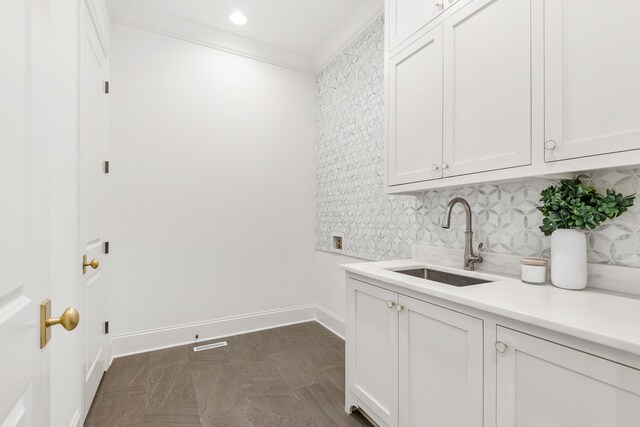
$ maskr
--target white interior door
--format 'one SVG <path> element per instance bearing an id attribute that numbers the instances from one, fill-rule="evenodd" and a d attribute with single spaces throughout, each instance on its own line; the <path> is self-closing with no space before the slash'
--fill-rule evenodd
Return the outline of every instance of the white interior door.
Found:
<path id="1" fill-rule="evenodd" d="M 0 423 L 2 427 L 25 426 L 49 426 L 49 348 L 39 349 L 39 304 L 49 296 L 50 287 L 49 278 L 49 167 L 48 106 L 47 53 L 49 0 L 0 0 L 0 120 L 0 348 Z M 56 315 L 64 309 L 54 302 L 52 315 Z"/>
<path id="2" fill-rule="evenodd" d="M 107 70 L 107 60 L 90 15 L 85 4 L 83 15 L 83 30 L 81 36 L 81 95 L 80 108 L 81 112 L 80 159 L 80 248 L 88 262 L 95 259 L 99 264 L 98 268 L 87 267 L 80 283 L 80 299 L 84 314 L 81 345 L 82 357 L 82 370 L 83 420 L 87 414 L 108 362 L 108 349 L 104 325 L 106 319 L 105 258 L 104 253 L 106 176 L 104 165 L 107 147 L 107 107 L 104 86 Z"/>
<path id="3" fill-rule="evenodd" d="M 532 123 L 531 95 L 532 87 L 532 0 L 476 0 L 462 8 L 444 21 L 444 146 L 443 165 L 445 177 L 526 165 L 531 163 Z"/>

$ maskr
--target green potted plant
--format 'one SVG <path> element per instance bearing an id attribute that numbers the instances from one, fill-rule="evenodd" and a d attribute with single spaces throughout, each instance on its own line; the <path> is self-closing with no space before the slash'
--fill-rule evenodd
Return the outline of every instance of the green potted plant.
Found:
<path id="1" fill-rule="evenodd" d="M 618 217 L 629 209 L 634 203 L 635 195 L 625 196 L 611 189 L 607 189 L 605 194 L 599 193 L 593 186 L 584 185 L 578 176 L 576 179 L 567 179 L 551 186 L 541 192 L 540 204 L 537 208 L 543 215 L 543 222 L 539 229 L 547 236 L 551 235 L 551 277 L 553 285 L 567 289 L 584 289 L 587 284 L 587 244 L 584 230 L 597 228 L 602 222 Z"/>

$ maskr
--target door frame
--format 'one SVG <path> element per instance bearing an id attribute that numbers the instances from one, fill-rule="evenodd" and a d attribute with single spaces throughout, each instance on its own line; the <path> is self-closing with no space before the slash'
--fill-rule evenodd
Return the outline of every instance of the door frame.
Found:
<path id="1" fill-rule="evenodd" d="M 76 286 L 76 292 L 81 312 L 86 312 L 84 286 L 85 288 L 85 277 L 82 273 L 82 258 L 86 245 L 83 228 L 85 220 L 83 190 L 83 180 L 86 178 L 83 173 L 84 139 L 86 134 L 86 127 L 85 122 L 87 117 L 85 100 L 87 88 L 84 82 L 84 76 L 88 73 L 85 67 L 86 59 L 86 53 L 82 47 L 88 31 L 95 31 L 104 61 L 104 80 L 108 80 L 109 70 L 109 36 L 103 27 L 111 24 L 106 3 L 102 0 L 80 0 L 79 11 L 79 50 L 78 109 L 77 180 L 77 224 L 76 255 L 78 270 Z M 78 354 L 80 378 L 80 402 L 81 424 L 84 423 L 93 401 L 89 402 L 85 401 L 84 378 L 84 354 L 86 343 L 85 330 L 79 336 Z M 107 94 L 103 93 L 104 133 L 104 161 L 108 161 L 109 133 L 109 110 Z M 110 335 L 105 333 L 102 342 L 104 357 L 102 370 L 106 372 L 112 361 L 112 345 Z M 107 242 L 108 228 L 108 186 L 106 182 L 103 191 L 103 240 Z M 109 310 L 108 275 L 103 272 L 102 311 L 105 317 L 105 322 L 109 317 Z M 105 253 L 100 260 L 103 270 L 105 263 Z"/>

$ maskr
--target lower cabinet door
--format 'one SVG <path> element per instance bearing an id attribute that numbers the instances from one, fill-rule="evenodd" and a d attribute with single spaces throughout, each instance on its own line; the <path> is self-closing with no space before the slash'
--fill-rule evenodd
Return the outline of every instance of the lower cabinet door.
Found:
<path id="1" fill-rule="evenodd" d="M 497 360 L 497 427 L 638 427 L 640 423 L 640 371 L 593 355 L 502 327 L 498 327 Z"/>
<path id="2" fill-rule="evenodd" d="M 397 410 L 398 396 L 398 312 L 396 308 L 398 294 L 381 288 L 351 279 L 347 280 L 347 335 L 346 340 L 347 388 L 368 407 L 362 409 L 368 410 L 389 426 L 394 427 L 398 425 L 398 415 Z"/>
<path id="3" fill-rule="evenodd" d="M 483 324 L 482 320 L 405 296 L 400 296 L 399 327 L 399 422 L 400 426 L 429 427 L 481 427 L 483 423 Z"/>

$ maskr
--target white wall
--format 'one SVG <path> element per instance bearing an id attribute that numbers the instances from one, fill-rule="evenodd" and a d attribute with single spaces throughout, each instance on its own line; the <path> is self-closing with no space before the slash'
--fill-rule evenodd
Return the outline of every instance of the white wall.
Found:
<path id="1" fill-rule="evenodd" d="M 362 259 L 344 255 L 316 250 L 314 258 L 314 302 L 321 307 L 344 320 L 346 315 L 345 304 L 345 273 L 340 267 L 341 264 L 357 263 L 368 261 Z M 344 331 L 334 328 L 339 333 L 343 334 Z"/>
<path id="2" fill-rule="evenodd" d="M 309 273 L 314 263 L 314 215 L 315 77 L 180 40 L 114 23 L 111 42 L 110 149 L 110 231 L 111 253 L 108 260 L 112 333 L 114 338 L 132 333 L 314 303 Z M 197 327 L 184 329 L 184 339 L 191 339 Z"/>

